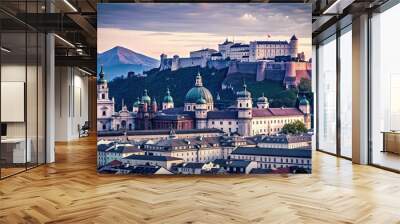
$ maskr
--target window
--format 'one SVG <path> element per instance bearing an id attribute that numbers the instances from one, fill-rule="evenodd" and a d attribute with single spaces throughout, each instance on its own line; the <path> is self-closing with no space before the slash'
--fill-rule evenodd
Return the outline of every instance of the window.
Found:
<path id="1" fill-rule="evenodd" d="M 333 153 L 336 153 L 336 105 L 336 66 L 336 35 L 321 43 L 318 49 L 318 66 L 317 70 L 318 88 L 320 90 L 317 94 L 318 102 L 318 134 L 317 132 L 318 149 Z"/>
<path id="2" fill-rule="evenodd" d="M 104 93 L 100 96 L 103 96 L 100 98 L 105 99 L 105 94 Z"/>
<path id="3" fill-rule="evenodd" d="M 371 120 L 370 128 L 372 145 L 372 163 L 400 171 L 400 158 L 399 154 L 389 152 L 397 152 L 398 147 L 390 147 L 390 143 L 384 146 L 385 138 L 392 139 L 398 138 L 395 134 L 390 133 L 391 130 L 400 130 L 400 102 L 399 98 L 400 92 L 400 70 L 398 56 L 400 49 L 398 42 L 398 29 L 393 29 L 398 26 L 400 19 L 400 3 L 379 14 L 373 16 L 371 20 L 371 31 L 372 35 L 371 40 L 371 53 L 371 65 L 372 67 L 370 85 L 371 85 L 370 104 L 373 105 L 370 112 Z M 391 141 L 395 144 L 399 144 L 395 141 Z M 384 134 L 381 132 L 388 132 Z"/>
<path id="4" fill-rule="evenodd" d="M 105 116 L 106 116 L 106 111 L 102 111 L 102 115 Z"/>
<path id="5" fill-rule="evenodd" d="M 349 29 L 343 30 L 339 40 L 340 50 L 340 102 L 340 133 L 341 139 L 340 144 L 340 154 L 346 157 L 352 158 L 352 33 L 351 26 L 347 28 Z"/>

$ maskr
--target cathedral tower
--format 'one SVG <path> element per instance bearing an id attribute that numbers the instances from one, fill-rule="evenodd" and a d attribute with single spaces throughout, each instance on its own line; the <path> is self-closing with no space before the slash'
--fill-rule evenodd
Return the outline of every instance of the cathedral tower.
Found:
<path id="1" fill-rule="evenodd" d="M 243 136 L 249 136 L 251 131 L 252 108 L 252 104 L 251 93 L 247 90 L 247 86 L 245 83 L 243 86 L 243 90 L 238 92 L 237 93 L 237 100 L 236 105 L 238 112 L 238 133 Z"/>

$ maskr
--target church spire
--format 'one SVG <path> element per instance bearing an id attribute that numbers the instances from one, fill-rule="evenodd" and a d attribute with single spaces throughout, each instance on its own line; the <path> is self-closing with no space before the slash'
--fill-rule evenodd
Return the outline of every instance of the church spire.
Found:
<path id="1" fill-rule="evenodd" d="M 99 74 L 99 78 L 97 82 L 98 84 L 102 84 L 107 82 L 104 77 L 105 75 L 103 69 L 103 65 L 101 65 L 101 68 Z"/>
<path id="2" fill-rule="evenodd" d="M 200 87 L 202 87 L 203 86 L 202 79 L 200 72 L 198 70 L 198 73 L 196 77 L 196 79 L 195 86 Z"/>
<path id="3" fill-rule="evenodd" d="M 104 79 L 103 65 L 101 65 L 101 69 L 99 74 L 100 78 L 100 79 Z"/>

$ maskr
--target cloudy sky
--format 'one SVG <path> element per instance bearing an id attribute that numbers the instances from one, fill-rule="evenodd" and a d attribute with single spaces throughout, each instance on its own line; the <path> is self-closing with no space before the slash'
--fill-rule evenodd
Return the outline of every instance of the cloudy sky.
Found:
<path id="1" fill-rule="evenodd" d="M 186 4 L 166 3 L 162 4 L 150 3 L 126 3 L 114 4 L 98 4 L 98 49 L 100 53 L 117 46 L 122 46 L 154 58 L 158 59 L 160 54 L 164 53 L 170 56 L 177 54 L 183 57 L 188 56 L 190 51 L 205 48 L 217 49 L 217 44 L 222 42 L 227 38 L 236 42 L 247 43 L 252 40 L 288 40 L 294 33 L 299 38 L 300 50 L 305 52 L 307 57 L 311 57 L 311 4 L 274 4 L 212 3 Z"/>

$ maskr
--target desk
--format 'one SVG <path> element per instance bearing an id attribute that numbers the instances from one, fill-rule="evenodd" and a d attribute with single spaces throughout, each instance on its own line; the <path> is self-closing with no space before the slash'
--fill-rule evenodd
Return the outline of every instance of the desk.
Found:
<path id="1" fill-rule="evenodd" d="M 31 141 L 28 137 L 27 141 L 25 141 L 25 138 L 7 138 L 5 139 L 1 139 L 1 151 L 2 149 L 1 155 L 2 159 L 3 159 L 8 163 L 20 164 L 21 163 L 31 162 Z M 26 142 L 28 143 L 25 152 L 25 148 Z"/>
<path id="2" fill-rule="evenodd" d="M 394 132 L 382 132 L 383 134 L 383 152 L 390 152 L 398 154 L 400 154 L 400 132 L 398 131 Z"/>

